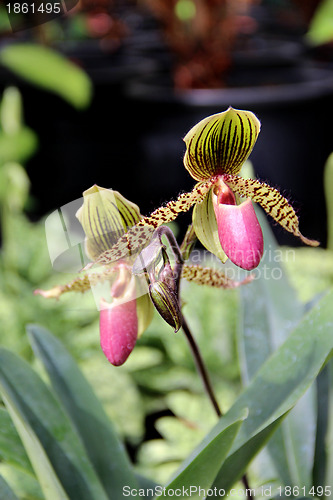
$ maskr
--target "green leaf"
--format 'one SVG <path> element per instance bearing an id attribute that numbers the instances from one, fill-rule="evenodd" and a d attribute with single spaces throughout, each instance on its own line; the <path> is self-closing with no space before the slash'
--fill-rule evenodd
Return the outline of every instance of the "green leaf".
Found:
<path id="1" fill-rule="evenodd" d="M 225 417 L 231 416 L 241 408 L 249 407 L 249 416 L 236 439 L 232 452 L 234 453 L 261 429 L 273 422 L 291 408 L 300 398 L 315 379 L 317 375 L 333 347 L 333 311 L 331 306 L 333 297 L 332 289 L 303 319 L 280 348 L 275 351 L 256 374 L 250 384 L 238 399 Z M 217 480 L 217 484 L 223 481 L 224 473 L 224 467 L 221 468 Z"/>
<path id="2" fill-rule="evenodd" d="M 58 402 L 53 396 L 45 384 L 26 362 L 13 353 L 3 348 L 0 351 L 0 388 L 4 401 L 27 452 L 47 500 L 107 500 L 106 495 L 94 471 L 82 445 L 70 422 Z"/>
<path id="3" fill-rule="evenodd" d="M 245 384 L 249 381 L 264 362 L 288 336 L 293 328 L 300 320 L 304 312 L 304 308 L 297 298 L 295 291 L 290 285 L 281 264 L 282 252 L 278 247 L 268 224 L 261 211 L 258 215 L 263 230 L 266 250 L 263 258 L 257 270 L 258 278 L 249 285 L 241 288 L 242 310 L 239 340 L 239 351 L 242 357 L 243 377 Z M 311 482 L 314 452 L 315 432 L 315 402 L 314 386 L 310 391 L 302 398 L 270 441 L 268 447 L 271 458 L 283 484 L 309 486 Z"/>
<path id="4" fill-rule="evenodd" d="M 142 217 L 138 206 L 125 198 L 118 192 L 95 185 L 83 192 L 83 204 L 77 212 L 76 216 L 79 220 L 84 230 L 86 237 L 86 253 L 92 260 L 96 260 L 103 252 L 111 248 L 128 229 L 136 224 Z"/>
<path id="5" fill-rule="evenodd" d="M 0 408 L 0 462 L 6 462 L 33 473 L 30 462 L 28 458 L 19 436 L 8 413 L 4 408 Z"/>
<path id="6" fill-rule="evenodd" d="M 42 328 L 37 325 L 29 325 L 27 329 L 30 340 L 35 353 L 42 361 L 51 381 L 53 388 L 65 408 L 81 438 L 90 459 L 105 489 L 111 498 L 121 497 L 123 485 L 128 485 L 134 488 L 138 485 L 131 469 L 129 461 L 122 444 L 118 438 L 102 406 L 73 359 L 58 339 Z"/>
<path id="7" fill-rule="evenodd" d="M 192 455 L 183 464 L 179 473 L 166 487 L 166 497 L 168 491 L 180 488 L 190 489 L 194 485 L 203 489 L 209 489 L 212 484 L 217 473 L 222 465 L 243 422 L 245 415 L 242 418 L 238 419 L 218 434 L 193 458 Z M 196 493 L 191 495 L 191 498 L 199 500 L 202 496 L 198 487 Z"/>
<path id="8" fill-rule="evenodd" d="M 0 476 L 0 498 L 6 500 L 19 500 L 17 496 L 15 494 L 1 475 Z"/>
<path id="9" fill-rule="evenodd" d="M 212 188 L 201 203 L 195 205 L 193 212 L 193 227 L 196 235 L 204 247 L 219 258 L 224 264 L 227 260 L 227 257 L 222 249 L 218 234 L 218 228 L 212 200 L 213 192 L 213 188 Z"/>
<path id="10" fill-rule="evenodd" d="M 228 491 L 237 480 L 241 479 L 253 457 L 255 456 L 279 427 L 285 416 L 284 414 L 262 430 L 258 432 L 227 458 L 222 468 L 223 472 L 220 471 L 217 478 L 214 483 L 214 487 Z"/>
<path id="11" fill-rule="evenodd" d="M 224 112 L 215 114 L 205 118 L 198 123 L 188 132 L 184 138 L 186 145 L 186 152 L 184 158 L 184 163 L 185 167 L 193 178 L 199 181 L 210 178 L 216 175 L 227 174 L 237 174 L 240 170 L 242 165 L 246 160 L 251 152 L 257 139 L 260 129 L 260 122 L 252 112 L 243 110 L 237 110 L 230 107 Z"/>
<path id="12" fill-rule="evenodd" d="M 22 125 L 22 98 L 20 93 L 17 88 L 13 87 L 9 87 L 4 90 L 0 110 L 0 119 L 1 127 L 5 134 L 9 134 L 8 135 L 17 133 L 20 129 Z"/>
<path id="13" fill-rule="evenodd" d="M 1 50 L 0 55 L 0 62 L 5 66 L 22 78 L 33 84 L 57 94 L 63 98 L 75 107 L 81 109 L 87 107 L 91 101 L 92 87 L 91 82 L 86 73 L 77 66 L 55 51 L 42 45 L 27 43 L 19 44 L 8 45 Z"/>

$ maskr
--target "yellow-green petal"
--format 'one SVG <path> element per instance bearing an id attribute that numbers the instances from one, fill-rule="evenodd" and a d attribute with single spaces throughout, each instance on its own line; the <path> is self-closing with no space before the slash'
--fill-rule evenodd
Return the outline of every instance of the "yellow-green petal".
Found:
<path id="1" fill-rule="evenodd" d="M 224 252 L 220 243 L 218 233 L 218 228 L 212 200 L 214 188 L 211 188 L 203 201 L 195 206 L 193 212 L 193 226 L 197 237 L 205 248 L 216 256 L 224 263 L 228 258 Z"/>
<path id="2" fill-rule="evenodd" d="M 187 148 L 184 158 L 184 163 L 185 167 L 193 178 L 197 180 L 204 180 L 216 175 L 227 174 L 236 174 L 240 171 L 241 167 L 252 151 L 260 130 L 260 123 L 256 116 L 250 111 L 237 110 L 230 107 L 227 111 L 210 116 L 202 120 L 189 131 L 184 139 Z"/>
<path id="3" fill-rule="evenodd" d="M 140 213 L 139 207 L 122 196 L 119 192 L 104 188 L 94 185 L 83 193 L 83 206 L 78 210 L 76 215 L 80 222 L 86 235 L 86 252 L 89 258 L 95 260 L 104 252 L 109 249 L 126 233 L 128 229 L 136 224 L 142 217 Z"/>
<path id="4" fill-rule="evenodd" d="M 232 190 L 242 196 L 251 198 L 254 201 L 261 205 L 266 212 L 287 231 L 292 233 L 299 238 L 306 244 L 312 246 L 318 246 L 319 242 L 315 240 L 311 240 L 303 236 L 299 229 L 299 220 L 293 208 L 289 203 L 287 199 L 282 196 L 277 189 L 273 188 L 267 184 L 253 179 L 245 179 L 239 176 L 224 175 L 223 179 L 229 186 Z"/>

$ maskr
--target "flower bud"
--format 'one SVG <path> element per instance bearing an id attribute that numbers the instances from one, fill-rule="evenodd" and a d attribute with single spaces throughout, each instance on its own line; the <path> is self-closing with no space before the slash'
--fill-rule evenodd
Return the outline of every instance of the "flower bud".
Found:
<path id="1" fill-rule="evenodd" d="M 124 363 L 135 346 L 138 334 L 138 324 L 136 300 L 134 299 L 124 302 L 119 302 L 116 298 L 111 305 L 102 299 L 101 303 L 100 318 L 100 341 L 102 350 L 109 361 L 112 365 L 119 366 Z"/>
<path id="2" fill-rule="evenodd" d="M 173 290 L 165 283 L 160 281 L 157 281 L 149 285 L 149 291 L 150 297 L 156 309 L 161 316 L 169 325 L 173 327 L 176 333 L 180 329 L 182 322 L 182 317 L 179 305 L 179 301 L 177 296 Z"/>

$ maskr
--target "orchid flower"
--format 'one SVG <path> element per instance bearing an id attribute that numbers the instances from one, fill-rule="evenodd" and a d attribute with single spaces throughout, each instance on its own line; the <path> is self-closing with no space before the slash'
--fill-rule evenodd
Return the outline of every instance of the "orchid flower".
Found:
<path id="1" fill-rule="evenodd" d="M 96 263 L 107 264 L 140 250 L 146 246 L 154 231 L 161 225 L 173 221 L 181 212 L 185 212 L 193 208 L 193 226 L 197 237 L 206 248 L 225 262 L 228 258 L 238 266 L 248 270 L 255 268 L 259 263 L 263 253 L 263 241 L 262 232 L 252 202 L 256 202 L 278 223 L 285 229 L 301 239 L 306 245 L 317 246 L 318 242 L 305 237 L 300 233 L 298 217 L 286 198 L 281 195 L 278 190 L 256 179 L 244 179 L 239 174 L 244 163 L 251 153 L 260 131 L 260 122 L 252 112 L 230 108 L 228 110 L 205 118 L 192 128 L 185 136 L 186 150 L 184 158 L 185 167 L 193 178 L 198 181 L 191 192 L 182 194 L 176 199 L 157 209 L 149 216 L 142 219 L 111 248 L 98 257 Z"/>
<path id="2" fill-rule="evenodd" d="M 34 293 L 49 298 L 58 298 L 63 294 L 69 292 L 84 292 L 101 283 L 108 283 L 108 296 L 102 298 L 99 305 L 100 323 L 100 341 L 102 349 L 109 362 L 116 366 L 123 364 L 131 353 L 138 339 L 151 322 L 154 306 L 162 317 L 177 331 L 181 326 L 181 317 L 177 287 L 173 287 L 172 283 L 179 281 L 180 276 L 176 276 L 166 258 L 160 266 L 164 247 L 159 236 L 160 232 L 172 231 L 161 228 L 141 253 L 133 252 L 112 263 L 95 268 L 78 276 L 69 283 L 62 285 L 58 285 L 47 291 L 38 289 Z M 129 228 L 135 226 L 142 218 L 139 207 L 125 198 L 118 192 L 94 185 L 83 193 L 83 204 L 76 214 L 85 232 L 85 252 L 92 262 L 98 261 L 99 257 L 115 246 Z M 231 280 L 221 271 L 210 268 L 204 268 L 199 265 L 184 265 L 182 260 L 181 277 L 199 284 L 225 288 L 233 288 L 249 281 L 248 277 L 241 282 Z M 141 269 L 138 264 L 143 263 L 145 268 Z"/>

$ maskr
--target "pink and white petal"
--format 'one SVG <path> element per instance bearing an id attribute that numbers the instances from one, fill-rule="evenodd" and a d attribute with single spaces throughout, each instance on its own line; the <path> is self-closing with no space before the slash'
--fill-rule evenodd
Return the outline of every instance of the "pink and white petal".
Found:
<path id="1" fill-rule="evenodd" d="M 299 220 L 293 208 L 289 203 L 287 199 L 282 196 L 278 190 L 272 187 L 267 184 L 254 179 L 245 179 L 239 176 L 224 175 L 223 180 L 229 185 L 232 190 L 242 196 L 251 198 L 252 200 L 261 205 L 266 212 L 287 231 L 292 233 L 299 238 L 306 244 L 312 246 L 318 246 L 319 242 L 315 240 L 311 240 L 303 236 L 299 229 Z"/>
<path id="2" fill-rule="evenodd" d="M 259 223 L 251 200 L 248 199 L 240 205 L 236 205 L 214 204 L 220 242 L 225 253 L 234 264 L 246 270 L 251 270 L 258 266 L 263 254 L 263 237 L 261 228 Z"/>

